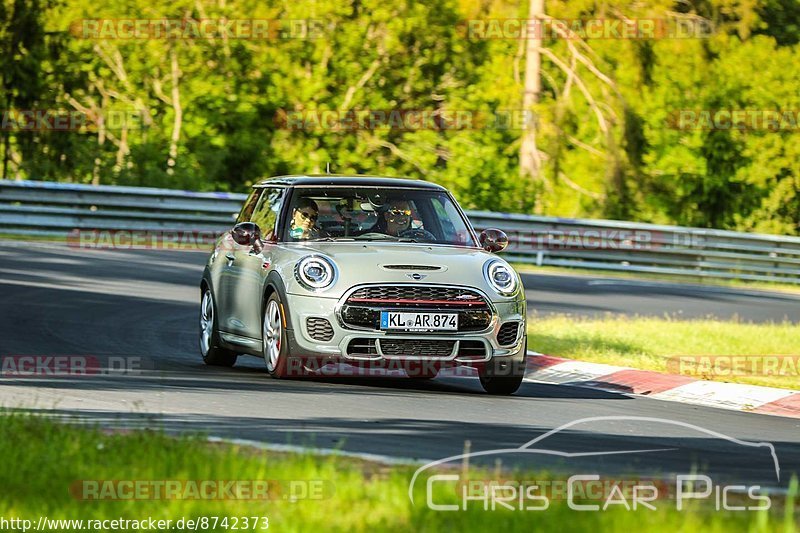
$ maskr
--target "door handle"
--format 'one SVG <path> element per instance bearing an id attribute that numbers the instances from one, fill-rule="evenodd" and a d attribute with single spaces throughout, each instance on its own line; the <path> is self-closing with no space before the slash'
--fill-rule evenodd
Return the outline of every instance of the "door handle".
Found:
<path id="1" fill-rule="evenodd" d="M 236 257 L 234 253 L 230 252 L 227 252 L 225 255 L 228 260 L 228 261 L 232 262 L 235 261 Z"/>

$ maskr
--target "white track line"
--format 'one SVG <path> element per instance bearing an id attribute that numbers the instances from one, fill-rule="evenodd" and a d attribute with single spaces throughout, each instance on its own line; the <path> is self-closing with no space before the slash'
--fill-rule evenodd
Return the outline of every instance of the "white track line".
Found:
<path id="1" fill-rule="evenodd" d="M 233 439 L 214 436 L 209 436 L 206 440 L 212 443 L 224 443 L 242 446 L 247 446 L 267 451 L 291 453 L 307 453 L 322 456 L 334 456 L 354 458 L 394 466 L 414 466 L 427 464 L 434 461 L 430 459 L 418 459 L 402 457 L 395 457 L 378 454 L 354 452 L 350 452 L 338 449 L 309 447 L 296 445 L 276 444 L 245 439 Z"/>

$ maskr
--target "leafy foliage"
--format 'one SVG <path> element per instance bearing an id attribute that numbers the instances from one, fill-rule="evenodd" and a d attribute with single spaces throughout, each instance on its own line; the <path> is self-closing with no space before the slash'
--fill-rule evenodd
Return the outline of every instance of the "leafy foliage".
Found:
<path id="1" fill-rule="evenodd" d="M 571 40 L 549 36 L 543 46 L 542 93 L 535 110 L 542 176 L 534 181 L 519 178 L 518 154 L 522 129 L 483 122 L 456 129 L 439 119 L 467 111 L 484 118 L 514 114 L 521 108 L 524 40 L 471 38 L 464 30 L 467 21 L 527 17 L 527 3 L 507 0 L 350 1 L 172 1 L 2 0 L 0 11 L 0 79 L 3 110 L 43 109 L 80 112 L 89 117 L 90 127 L 74 131 L 22 131 L 4 126 L 0 144 L 3 177 L 210 190 L 240 190 L 267 175 L 332 171 L 410 176 L 438 182 L 452 189 L 466 208 L 571 216 L 603 217 L 793 234 L 800 234 L 800 148 L 797 125 L 782 130 L 690 127 L 676 129 L 673 118 L 683 111 L 731 109 L 797 113 L 800 108 L 800 75 L 795 68 L 800 50 L 800 9 L 794 0 L 716 0 L 627 2 L 587 0 L 547 0 L 547 15 L 559 19 L 654 19 L 683 24 L 709 24 L 715 31 L 697 38 Z M 319 31 L 306 38 L 240 39 L 97 39 L 81 34 L 82 19 L 258 19 L 306 21 Z M 430 127 L 333 127 L 309 122 L 298 128 L 286 128 L 286 117 L 333 111 L 344 115 L 369 111 L 425 112 L 437 117 Z M 588 61 L 575 61 L 574 49 Z"/>

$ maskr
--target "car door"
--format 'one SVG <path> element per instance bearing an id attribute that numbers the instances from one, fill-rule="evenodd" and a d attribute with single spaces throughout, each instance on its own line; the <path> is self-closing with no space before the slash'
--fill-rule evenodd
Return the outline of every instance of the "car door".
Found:
<path id="1" fill-rule="evenodd" d="M 232 289 L 236 269 L 233 264 L 235 257 L 235 243 L 232 238 L 231 232 L 227 231 L 217 241 L 209 268 L 217 314 L 218 326 L 221 331 L 227 331 L 231 330 L 228 320 L 231 303 L 233 298 Z M 262 188 L 256 188 L 251 191 L 235 221 L 235 224 L 249 221 L 254 211 L 262 192 Z"/>
<path id="2" fill-rule="evenodd" d="M 221 328 L 231 333 L 250 338 L 261 338 L 261 300 L 263 283 L 271 263 L 271 254 L 276 242 L 276 228 L 286 189 L 282 187 L 264 187 L 249 221 L 258 225 L 261 231 L 264 247 L 260 253 L 256 253 L 251 246 L 237 245 L 231 238 L 232 248 L 226 257 L 228 273 L 226 291 L 225 326 Z"/>

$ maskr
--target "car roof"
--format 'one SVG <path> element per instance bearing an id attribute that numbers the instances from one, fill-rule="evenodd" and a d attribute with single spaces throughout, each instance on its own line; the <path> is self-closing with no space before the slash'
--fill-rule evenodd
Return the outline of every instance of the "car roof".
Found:
<path id="1" fill-rule="evenodd" d="M 272 185 L 295 186 L 369 186 L 399 188 L 420 188 L 441 191 L 447 190 L 440 185 L 420 180 L 406 179 L 378 176 L 338 175 L 291 175 L 270 178 L 259 182 L 252 186 L 257 188 Z"/>

